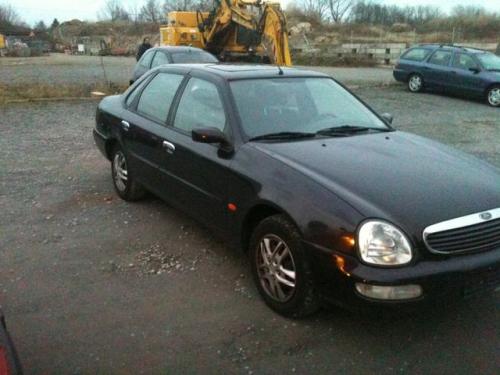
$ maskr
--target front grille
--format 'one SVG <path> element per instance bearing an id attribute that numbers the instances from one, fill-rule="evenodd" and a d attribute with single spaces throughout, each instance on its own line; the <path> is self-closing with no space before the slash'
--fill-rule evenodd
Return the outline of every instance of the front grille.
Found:
<path id="1" fill-rule="evenodd" d="M 478 275 L 476 275 L 468 280 L 465 285 L 463 291 L 463 297 L 468 298 L 478 295 L 494 291 L 499 287 L 500 283 L 500 271 L 497 269 L 492 269 Z"/>
<path id="2" fill-rule="evenodd" d="M 424 232 L 424 240 L 427 246 L 432 252 L 448 254 L 492 250 L 496 248 L 500 248 L 500 209 L 496 209 L 485 213 L 471 215 L 461 218 L 455 219 L 428 227 Z M 483 219 L 488 216 L 491 219 Z"/>

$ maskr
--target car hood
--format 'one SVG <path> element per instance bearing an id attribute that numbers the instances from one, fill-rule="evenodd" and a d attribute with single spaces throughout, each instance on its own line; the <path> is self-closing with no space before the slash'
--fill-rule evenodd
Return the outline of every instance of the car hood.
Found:
<path id="1" fill-rule="evenodd" d="M 338 138 L 326 138 L 293 142 L 255 143 L 255 147 L 274 158 L 279 160 L 325 187 L 355 208 L 366 217 L 376 217 L 392 221 L 410 233 L 421 238 L 421 233 L 426 226 L 449 219 L 500 207 L 500 171 L 487 163 L 439 143 L 412 134 L 397 132 L 369 134 Z"/>

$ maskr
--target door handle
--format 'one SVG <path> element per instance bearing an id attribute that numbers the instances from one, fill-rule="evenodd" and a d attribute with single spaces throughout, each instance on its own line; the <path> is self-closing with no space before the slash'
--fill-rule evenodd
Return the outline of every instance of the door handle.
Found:
<path id="1" fill-rule="evenodd" d="M 128 131 L 130 129 L 130 125 L 127 121 L 123 120 L 121 122 L 122 128 L 126 131 Z"/>
<path id="2" fill-rule="evenodd" d="M 175 145 L 172 143 L 165 140 L 164 140 L 162 144 L 162 145 L 167 151 L 167 153 L 172 154 L 175 150 Z"/>

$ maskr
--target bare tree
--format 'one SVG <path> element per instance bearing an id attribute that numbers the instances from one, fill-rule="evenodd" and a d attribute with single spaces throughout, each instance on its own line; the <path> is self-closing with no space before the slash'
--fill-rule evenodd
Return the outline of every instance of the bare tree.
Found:
<path id="1" fill-rule="evenodd" d="M 147 1 L 142 7 L 139 14 L 140 21 L 155 23 L 159 23 L 162 17 L 162 11 L 160 5 L 157 1 L 158 0 L 147 0 Z"/>
<path id="2" fill-rule="evenodd" d="M 126 9 L 122 6 L 120 0 L 107 0 L 105 3 L 100 15 L 100 18 L 107 20 L 115 21 L 122 20 L 130 20 L 130 16 Z"/>
<path id="3" fill-rule="evenodd" d="M 18 14 L 15 10 L 11 5 L 0 5 L 0 25 L 17 25 L 22 23 L 20 18 Z"/>
<path id="4" fill-rule="evenodd" d="M 298 6 L 303 9 L 306 15 L 316 18 L 319 21 L 323 21 L 327 16 L 328 11 L 329 7 L 329 0 L 298 0 L 297 3 Z"/>
<path id="5" fill-rule="evenodd" d="M 214 0 L 165 0 L 163 6 L 165 13 L 173 11 L 184 11 L 209 10 L 213 6 Z"/>
<path id="6" fill-rule="evenodd" d="M 342 22 L 344 18 L 348 13 L 354 4 L 354 0 L 328 0 L 328 8 L 330 16 L 333 22 L 338 23 Z"/>

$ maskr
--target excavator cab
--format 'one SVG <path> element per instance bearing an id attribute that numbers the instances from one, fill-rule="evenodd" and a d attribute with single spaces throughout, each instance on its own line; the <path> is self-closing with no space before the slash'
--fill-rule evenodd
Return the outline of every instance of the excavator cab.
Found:
<path id="1" fill-rule="evenodd" d="M 161 39 L 161 44 L 174 46 L 185 45 L 201 48 L 219 57 L 220 61 L 237 61 L 271 63 L 287 66 L 292 65 L 288 41 L 288 33 L 285 15 L 281 9 L 279 3 L 265 2 L 258 0 L 214 0 L 214 8 L 209 12 L 169 12 L 168 17 L 168 25 L 160 27 Z"/>

